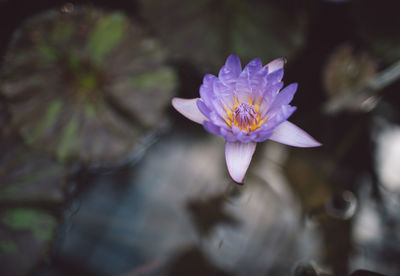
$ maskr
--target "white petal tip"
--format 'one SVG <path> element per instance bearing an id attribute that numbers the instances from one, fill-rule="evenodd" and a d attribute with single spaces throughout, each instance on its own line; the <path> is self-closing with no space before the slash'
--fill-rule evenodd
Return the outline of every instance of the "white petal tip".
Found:
<path id="1" fill-rule="evenodd" d="M 286 59 L 282 57 L 283 58 L 278 58 L 272 61 L 266 65 L 268 68 L 268 72 L 269 74 L 280 69 L 282 69 L 286 62 Z"/>
<path id="2" fill-rule="evenodd" d="M 187 99 L 177 98 L 176 97 L 172 99 L 171 103 L 174 108 L 184 116 L 189 119 L 197 123 L 201 124 L 205 121 L 208 120 L 200 111 L 197 106 L 197 102 L 198 98 L 191 99 Z"/>
<path id="3" fill-rule="evenodd" d="M 243 185 L 243 182 L 244 176 L 240 178 L 236 176 L 232 176 L 230 173 L 231 180 L 232 179 L 236 184 Z"/>
<path id="4" fill-rule="evenodd" d="M 245 174 L 248 168 L 246 168 L 246 170 L 243 174 L 239 172 L 231 170 L 230 171 L 228 167 L 228 171 L 231 178 L 234 182 L 241 185 L 243 184 L 243 180 L 245 176 Z"/>
<path id="5" fill-rule="evenodd" d="M 292 146 L 305 148 L 318 147 L 323 145 L 311 136 L 303 130 L 288 121 L 285 121 L 274 129 L 273 135 L 269 139 L 277 142 Z"/>

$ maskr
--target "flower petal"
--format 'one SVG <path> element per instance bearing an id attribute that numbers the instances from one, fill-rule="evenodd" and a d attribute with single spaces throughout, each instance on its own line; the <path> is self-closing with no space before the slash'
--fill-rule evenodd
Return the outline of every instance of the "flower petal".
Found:
<path id="1" fill-rule="evenodd" d="M 201 99 L 203 100 L 206 105 L 210 108 L 214 105 L 212 104 L 215 98 L 213 88 L 215 80 L 217 80 L 217 77 L 211 74 L 206 74 L 203 79 L 203 82 L 201 86 L 200 87 L 200 91 L 199 89 Z"/>
<path id="2" fill-rule="evenodd" d="M 272 112 L 268 113 L 266 122 L 263 123 L 260 128 L 254 131 L 254 132 L 256 139 L 252 140 L 258 142 L 262 142 L 270 138 L 273 133 L 274 129 L 284 122 L 293 114 L 297 107 L 288 105 L 284 105 L 279 108 L 275 109 L 274 112 Z"/>
<path id="3" fill-rule="evenodd" d="M 174 108 L 184 116 L 189 119 L 197 123 L 201 124 L 205 121 L 209 120 L 202 114 L 198 108 L 197 103 L 199 99 L 199 98 L 190 99 L 176 98 L 176 97 L 172 99 L 172 104 Z"/>
<path id="4" fill-rule="evenodd" d="M 202 99 L 198 99 L 196 103 L 199 110 L 203 115 L 209 119 L 210 119 L 210 115 L 211 111 L 208 106 L 204 103 Z"/>
<path id="5" fill-rule="evenodd" d="M 220 128 L 212 123 L 208 121 L 205 121 L 203 124 L 204 128 L 209 132 L 212 134 L 219 135 L 220 135 Z"/>
<path id="6" fill-rule="evenodd" d="M 271 73 L 268 73 L 267 77 L 266 77 L 268 85 L 269 84 L 273 84 L 281 81 L 283 77 L 284 73 L 283 69 L 279 69 Z"/>
<path id="7" fill-rule="evenodd" d="M 237 78 L 242 70 L 241 63 L 239 57 L 235 54 L 231 54 L 227 59 L 225 65 L 229 67 L 234 74 L 235 74 Z"/>
<path id="8" fill-rule="evenodd" d="M 236 138 L 229 127 L 229 129 L 227 128 L 220 128 L 220 135 L 228 142 L 233 142 L 237 141 L 237 136 Z"/>
<path id="9" fill-rule="evenodd" d="M 218 78 L 227 86 L 231 87 L 229 88 L 234 88 L 236 80 L 237 80 L 242 69 L 241 66 L 240 60 L 238 56 L 234 54 L 231 54 L 227 59 L 225 64 L 221 69 L 219 72 Z"/>
<path id="10" fill-rule="evenodd" d="M 283 89 L 275 98 L 275 99 L 272 104 L 271 108 L 273 108 L 276 106 L 280 106 L 289 104 L 292 100 L 296 91 L 298 86 L 297 83 L 292 83 Z"/>
<path id="11" fill-rule="evenodd" d="M 267 113 L 263 114 L 262 112 L 261 117 L 263 119 L 267 119 L 267 120 L 266 124 L 274 127 L 281 123 L 285 121 L 294 113 L 297 108 L 297 107 L 289 105 L 282 105 L 280 106 L 276 105 L 272 105 L 269 109 Z"/>
<path id="12" fill-rule="evenodd" d="M 271 84 L 267 84 L 267 86 L 263 94 L 260 106 L 260 110 L 261 114 L 265 114 L 268 110 L 272 104 L 275 98 L 278 94 L 278 93 L 283 86 L 283 82 L 277 82 L 279 83 Z"/>
<path id="13" fill-rule="evenodd" d="M 254 136 L 253 141 L 258 142 L 263 142 L 269 139 L 274 131 L 269 128 L 263 128 L 265 129 L 261 129 L 254 133 Z"/>
<path id="14" fill-rule="evenodd" d="M 264 72 L 261 61 L 258 57 L 249 62 L 242 72 L 240 74 L 237 80 L 236 85 L 236 90 L 239 103 L 249 102 L 250 94 L 256 100 L 261 94 L 265 79 L 266 71 L 263 75 L 260 71 Z"/>
<path id="15" fill-rule="evenodd" d="M 218 99 L 227 106 L 227 107 L 232 108 L 234 104 L 234 90 L 228 86 L 226 86 L 223 82 L 218 79 L 214 82 L 213 88 L 215 97 Z"/>
<path id="16" fill-rule="evenodd" d="M 277 70 L 282 69 L 285 63 L 285 59 L 283 58 L 280 58 L 276 59 L 267 64 L 265 67 L 268 67 L 268 73 L 271 73 Z"/>
<path id="17" fill-rule="evenodd" d="M 227 123 L 217 112 L 213 111 L 212 110 L 209 114 L 209 118 L 210 122 L 211 122 L 215 125 L 219 126 L 220 127 L 226 127 L 230 128 L 230 127 Z"/>
<path id="18" fill-rule="evenodd" d="M 241 184 L 248 168 L 256 147 L 257 143 L 253 142 L 245 143 L 240 142 L 226 142 L 225 149 L 225 154 L 227 166 L 230 175 L 234 181 Z"/>
<path id="19" fill-rule="evenodd" d="M 292 146 L 299 147 L 317 147 L 323 145 L 317 141 L 307 133 L 289 121 L 285 121 L 276 127 L 272 135 L 269 139 L 277 142 Z"/>

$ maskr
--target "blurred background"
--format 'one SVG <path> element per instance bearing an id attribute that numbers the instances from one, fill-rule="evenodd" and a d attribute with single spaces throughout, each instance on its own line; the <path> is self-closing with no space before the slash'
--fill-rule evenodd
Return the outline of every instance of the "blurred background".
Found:
<path id="1" fill-rule="evenodd" d="M 32 1 L 0 0 L 0 275 L 298 275 L 400 275 L 400 96 L 400 20 L 397 1 L 349 0 L 272 1 L 252 0 L 196 0 Z M 265 64 L 278 57 L 286 57 L 284 83 L 299 82 L 299 89 L 292 104 L 299 108 L 290 119 L 323 143 L 323 147 L 311 149 L 294 148 L 269 141 L 259 145 L 242 187 L 230 181 L 225 164 L 223 139 L 209 134 L 200 126 L 189 121 L 172 109 L 170 101 L 173 96 L 197 98 L 204 73 L 216 74 L 230 53 L 239 54 L 243 65 L 258 56 Z"/>

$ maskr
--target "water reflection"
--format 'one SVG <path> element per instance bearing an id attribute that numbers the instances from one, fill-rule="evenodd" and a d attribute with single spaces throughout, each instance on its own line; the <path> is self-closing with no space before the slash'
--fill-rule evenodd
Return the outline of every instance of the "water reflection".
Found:
<path id="1" fill-rule="evenodd" d="M 92 188 L 80 195 L 79 200 L 81 204 L 78 212 L 66 217 L 67 231 L 58 252 L 58 259 L 70 259 L 80 263 L 84 258 L 87 269 L 104 272 L 104 274 L 123 273 L 127 275 L 138 275 L 141 267 L 149 274 L 156 273 L 176 275 L 186 267 L 199 275 L 250 275 L 258 275 L 268 273 L 279 275 L 288 275 L 292 268 L 288 263 L 294 263 L 300 258 L 310 259 L 316 251 L 315 238 L 300 223 L 301 216 L 297 200 L 285 183 L 285 178 L 281 173 L 279 160 L 284 154 L 280 153 L 275 144 L 271 143 L 261 150 L 255 166 L 251 170 L 244 186 L 238 186 L 230 181 L 225 169 L 222 138 L 208 136 L 199 138 L 182 134 L 179 132 L 167 137 L 150 149 L 140 164 L 124 174 L 118 171 L 120 183 L 125 181 L 124 185 L 115 185 L 115 175 L 109 175 L 94 179 Z M 273 189 L 272 182 L 278 182 L 280 189 Z M 180 267 L 187 262 L 192 265 Z M 103 263 L 98 260 L 109 260 Z"/>
<path id="2" fill-rule="evenodd" d="M 349 191 L 345 191 L 339 195 L 334 195 L 330 200 L 326 202 L 325 207 L 328 214 L 335 218 L 348 219 L 352 217 L 355 214 L 357 206 L 357 200 L 353 193 Z"/>
<path id="3" fill-rule="evenodd" d="M 359 270 L 353 273 L 355 275 L 383 275 L 376 272 L 383 272 L 389 275 L 395 275 L 399 272 L 398 261 L 400 256 L 400 252 L 396 245 L 400 243 L 400 237 L 397 230 L 400 224 L 398 215 L 399 189 L 399 180 L 397 176 L 399 169 L 398 164 L 400 156 L 399 147 L 400 130 L 398 126 L 390 123 L 380 115 L 374 122 L 373 126 L 373 137 L 376 143 L 375 158 L 375 165 L 377 173 L 378 190 L 365 178 L 363 188 L 359 192 L 359 208 L 354 220 L 354 225 L 352 231 L 353 251 L 351 264 L 354 269 L 359 268 L 364 268 L 368 270 Z M 373 197 L 374 194 L 379 196 Z"/>
<path id="4" fill-rule="evenodd" d="M 391 192 L 400 192 L 400 126 L 381 122 L 384 124 L 381 128 L 376 138 L 377 147 L 376 152 L 376 166 L 379 179 L 384 188 Z"/>

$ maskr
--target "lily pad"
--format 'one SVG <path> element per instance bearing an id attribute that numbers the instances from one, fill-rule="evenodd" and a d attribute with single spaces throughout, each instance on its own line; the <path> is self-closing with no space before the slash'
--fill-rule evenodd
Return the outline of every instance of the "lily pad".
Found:
<path id="1" fill-rule="evenodd" d="M 1 75 L 1 91 L 9 103 L 13 126 L 17 128 L 27 144 L 36 149 L 49 154 L 62 161 L 79 160 L 89 163 L 102 163 L 123 159 L 140 145 L 141 138 L 162 124 L 166 120 L 165 111 L 175 90 L 176 79 L 174 71 L 165 64 L 165 53 L 161 48 L 157 41 L 147 35 L 139 24 L 133 22 L 121 12 L 109 12 L 87 7 L 75 7 L 64 13 L 54 10 L 47 11 L 27 21 L 15 35 L 6 54 Z"/>
<path id="2" fill-rule="evenodd" d="M 60 215 L 60 207 L 65 203 L 64 191 L 66 183 L 67 169 L 62 165 L 49 158 L 31 151 L 22 142 L 19 136 L 15 134 L 8 124 L 8 119 L 0 103 L 0 150 L 1 154 L 0 159 L 0 270 L 2 275 L 27 275 L 45 256 L 53 239 L 58 222 L 57 216 Z"/>
<path id="3" fill-rule="evenodd" d="M 250 59 L 258 56 L 263 60 L 269 60 L 282 56 L 290 57 L 302 46 L 305 39 L 305 29 L 307 21 L 306 15 L 302 9 L 287 9 L 280 4 L 263 1 L 235 1 L 231 0 L 219 1 L 202 0 L 194 2 L 181 0 L 140 0 L 140 13 L 147 21 L 166 45 L 174 56 L 186 58 L 195 63 L 205 66 L 219 66 L 228 54 L 234 52 L 244 58 Z"/>
<path id="4" fill-rule="evenodd" d="M 64 199 L 63 191 L 66 184 L 66 179 L 67 171 L 64 166 L 48 158 L 33 152 L 28 149 L 23 145 L 18 136 L 14 135 L 8 128 L 3 128 L 1 135 L 0 148 L 2 154 L 0 158 L 0 204 L 8 203 L 12 205 L 20 203 L 28 204 L 31 202 L 35 203 L 40 202 L 46 202 L 61 203 Z"/>

